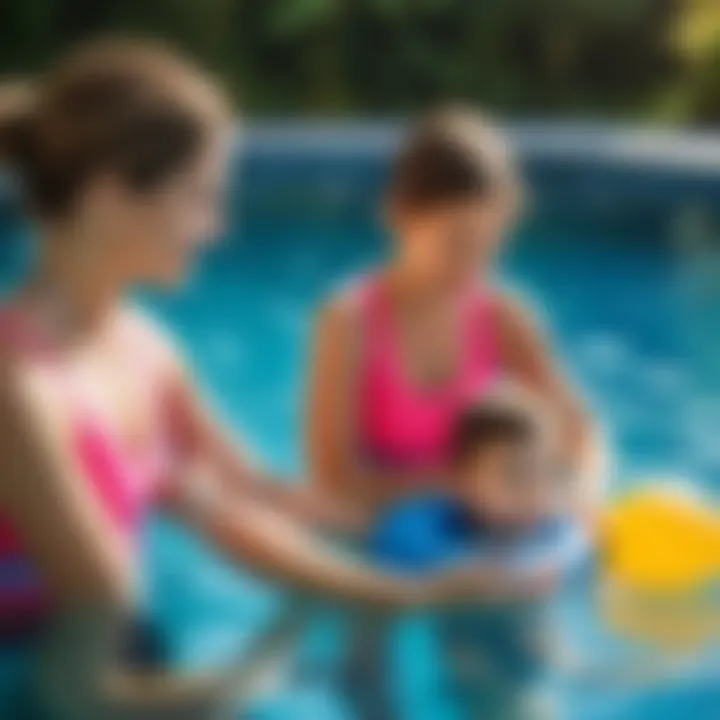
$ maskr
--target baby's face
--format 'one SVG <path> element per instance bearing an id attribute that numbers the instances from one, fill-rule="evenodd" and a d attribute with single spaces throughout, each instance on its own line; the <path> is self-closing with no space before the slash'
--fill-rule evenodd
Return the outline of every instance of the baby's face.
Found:
<path id="1" fill-rule="evenodd" d="M 461 501 L 480 516 L 500 525 L 522 529 L 557 513 L 562 501 L 558 478 L 552 469 L 549 454 L 539 444 L 502 441 L 483 448 L 466 460 L 456 479 L 457 487 Z"/>

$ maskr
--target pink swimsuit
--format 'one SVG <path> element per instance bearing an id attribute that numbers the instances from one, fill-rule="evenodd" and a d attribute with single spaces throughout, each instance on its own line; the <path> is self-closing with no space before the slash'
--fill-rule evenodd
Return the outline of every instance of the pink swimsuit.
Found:
<path id="1" fill-rule="evenodd" d="M 361 325 L 361 353 L 359 387 L 359 424 L 360 446 L 367 461 L 381 468 L 423 473 L 440 471 L 447 466 L 452 429 L 459 414 L 466 405 L 484 392 L 496 377 L 497 368 L 489 310 L 491 305 L 481 290 L 475 290 L 462 299 L 460 320 L 462 339 L 458 368 L 454 376 L 437 389 L 425 390 L 414 385 L 403 366 L 400 348 L 385 285 L 377 278 L 370 278 L 362 284 L 357 295 Z"/>
<path id="2" fill-rule="evenodd" d="M 76 451 L 80 468 L 96 492 L 111 521 L 131 537 L 135 537 L 145 513 L 161 483 L 169 475 L 171 454 L 165 433 L 158 433 L 157 441 L 141 453 L 129 450 L 114 435 L 81 386 L 64 376 L 65 387 L 76 410 L 74 434 Z M 0 635 L 8 631 L 30 629 L 40 624 L 52 607 L 52 599 L 42 580 L 24 553 L 23 544 L 10 519 L 0 509 Z M 16 310 L 0 310 L 0 341 L 19 352 L 43 353 L 42 345 L 26 321 Z M 52 358 L 41 356 L 51 363 Z"/>

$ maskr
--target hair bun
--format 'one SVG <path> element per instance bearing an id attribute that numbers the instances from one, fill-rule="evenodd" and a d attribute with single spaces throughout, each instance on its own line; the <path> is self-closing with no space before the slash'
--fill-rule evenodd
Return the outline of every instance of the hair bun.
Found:
<path id="1" fill-rule="evenodd" d="M 8 168 L 22 176 L 26 175 L 32 165 L 34 125 L 36 101 L 36 95 L 32 84 L 26 81 L 18 80 L 0 84 L 0 169 Z"/>

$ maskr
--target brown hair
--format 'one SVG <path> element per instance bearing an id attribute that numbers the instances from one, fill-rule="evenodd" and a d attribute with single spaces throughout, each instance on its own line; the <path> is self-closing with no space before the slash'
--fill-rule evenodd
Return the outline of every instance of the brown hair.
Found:
<path id="1" fill-rule="evenodd" d="M 116 171 L 129 188 L 140 192 L 151 189 L 179 170 L 199 152 L 211 131 L 227 119 L 227 107 L 222 96 L 197 68 L 168 49 L 139 41 L 108 40 L 89 44 L 70 54 L 51 72 L 31 84 L 13 84 L 0 94 L 0 162 L 17 174 L 31 209 L 44 218 L 65 214 L 90 180 L 104 170 Z"/>
<path id="2" fill-rule="evenodd" d="M 421 210 L 452 202 L 503 196 L 514 204 L 519 198 L 520 190 L 512 157 L 508 146 L 501 134 L 482 115 L 468 110 L 455 108 L 440 110 L 425 117 L 412 129 L 397 158 L 391 181 L 391 198 L 402 209 Z"/>
<path id="3" fill-rule="evenodd" d="M 533 442 L 543 437 L 542 414 L 532 402 L 521 393 L 511 392 L 499 392 L 470 406 L 460 415 L 453 432 L 452 449 L 453 464 L 458 467 L 486 447 L 500 443 L 524 443 Z"/>

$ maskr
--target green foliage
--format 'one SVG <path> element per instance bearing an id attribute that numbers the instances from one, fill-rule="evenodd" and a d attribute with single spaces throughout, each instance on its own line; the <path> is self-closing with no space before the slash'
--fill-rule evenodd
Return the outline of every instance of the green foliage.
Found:
<path id="1" fill-rule="evenodd" d="M 674 117 L 717 120 L 718 95 L 718 46 L 706 32 L 708 14 L 720 24 L 717 0 L 0 0 L 0 72 L 34 70 L 67 46 L 96 33 L 135 32 L 163 37 L 188 50 L 222 77 L 247 111 L 262 114 L 394 113 L 421 108 L 438 101 L 458 99 L 481 103 L 510 114 L 557 115 L 596 113 L 607 115 L 663 115 L 670 106 Z M 684 36 L 702 37 L 702 43 L 678 43 L 678 27 Z"/>

